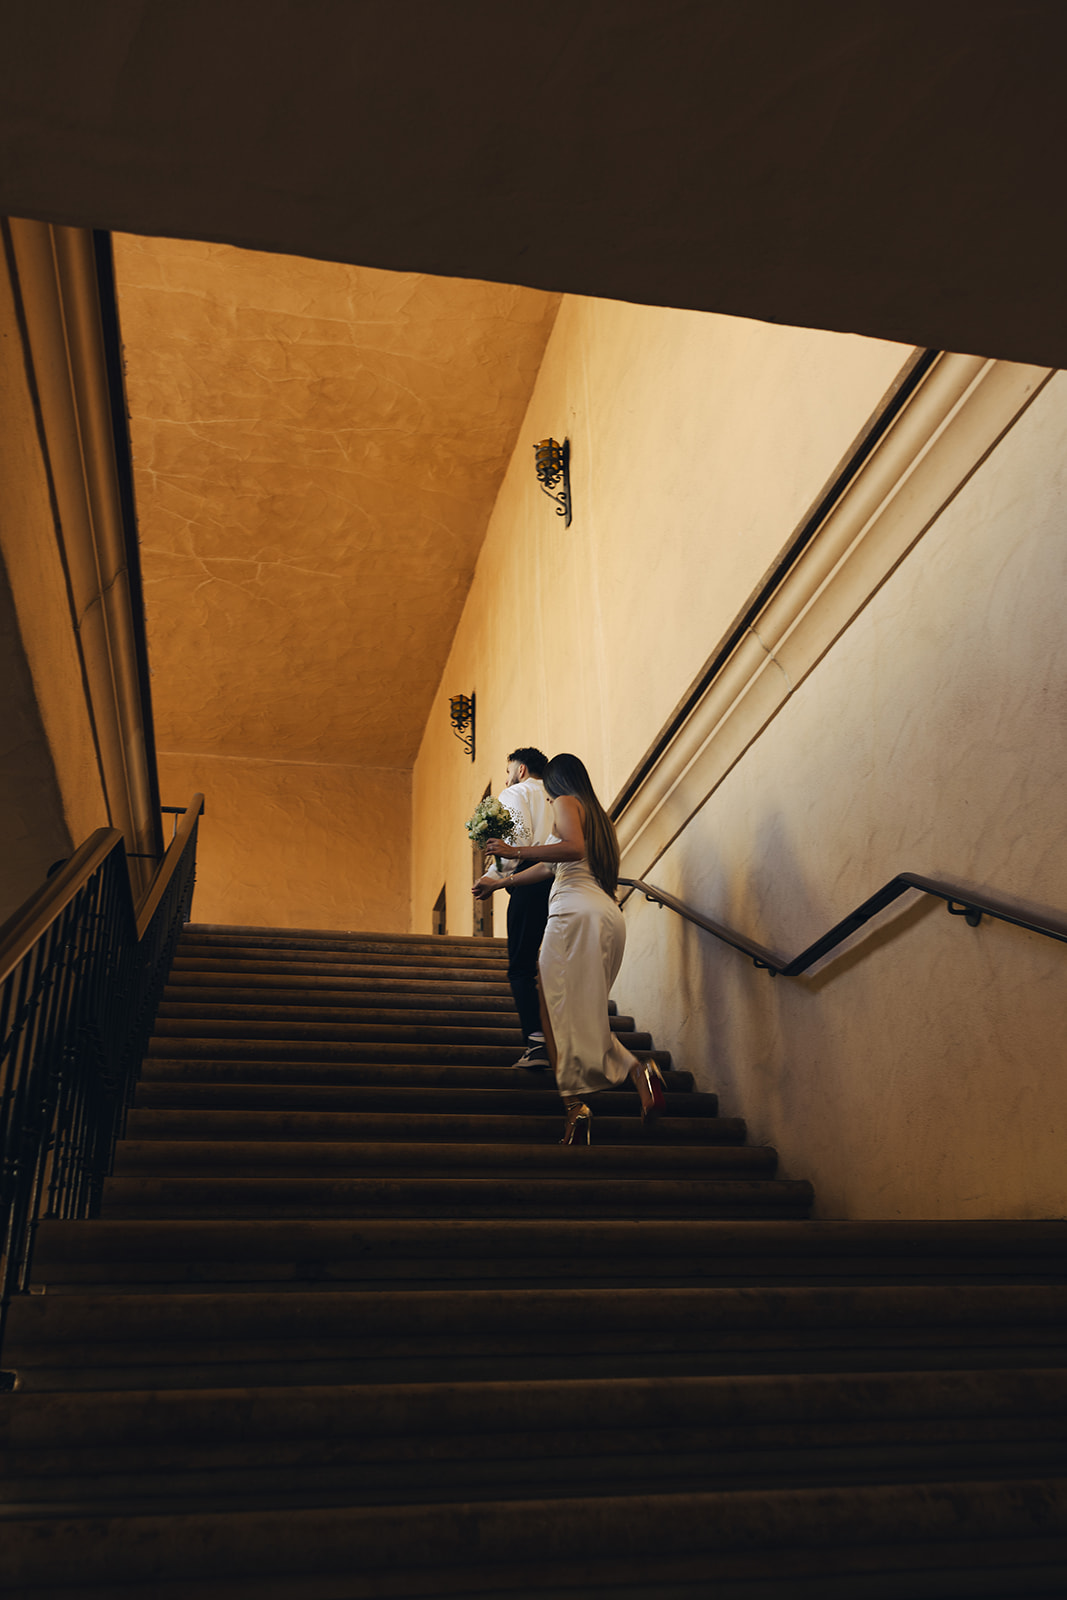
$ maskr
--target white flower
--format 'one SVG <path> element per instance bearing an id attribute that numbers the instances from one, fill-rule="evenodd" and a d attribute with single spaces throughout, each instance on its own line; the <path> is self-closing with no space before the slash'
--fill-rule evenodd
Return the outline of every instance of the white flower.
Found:
<path id="1" fill-rule="evenodd" d="M 487 797 L 480 802 L 466 825 L 468 835 L 477 847 L 483 848 L 489 838 L 511 839 L 516 827 L 516 818 L 496 797 Z"/>

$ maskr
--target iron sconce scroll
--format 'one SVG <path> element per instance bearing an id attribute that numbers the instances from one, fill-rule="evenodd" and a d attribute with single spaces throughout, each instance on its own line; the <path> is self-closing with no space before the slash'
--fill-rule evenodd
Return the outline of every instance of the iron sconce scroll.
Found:
<path id="1" fill-rule="evenodd" d="M 565 519 L 565 526 L 569 527 L 571 523 L 571 498 L 569 474 L 569 438 L 560 443 L 548 437 L 534 445 L 536 475 L 544 493 L 556 503 L 556 514 Z"/>
<path id="2" fill-rule="evenodd" d="M 475 758 L 475 695 L 472 691 L 470 697 L 459 695 L 450 698 L 450 720 L 454 732 L 463 744 L 473 762 Z"/>

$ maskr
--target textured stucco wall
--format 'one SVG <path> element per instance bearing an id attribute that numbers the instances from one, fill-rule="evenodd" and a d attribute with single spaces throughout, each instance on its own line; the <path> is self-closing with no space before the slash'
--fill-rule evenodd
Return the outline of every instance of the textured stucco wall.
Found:
<path id="1" fill-rule="evenodd" d="M 471 869 L 460 825 L 490 776 L 498 785 L 508 744 L 530 741 L 585 754 L 603 795 L 614 795 L 768 567 L 905 354 L 897 348 L 795 345 L 792 331 L 760 328 L 695 326 L 662 363 L 651 313 L 565 302 L 496 513 L 415 772 L 413 926 L 424 929 L 441 882 L 447 882 L 451 929 L 470 931 L 463 899 Z M 961 488 L 866 601 L 646 876 L 706 914 L 794 955 L 898 871 L 913 870 L 1063 913 L 1067 900 L 1063 807 L 1067 770 L 1064 499 L 1067 446 L 1067 378 L 1054 377 L 980 465 L 955 443 Z M 935 1217 L 1061 1215 L 1067 1210 L 1062 1150 L 1067 1123 L 1067 1084 L 1061 1071 L 1064 946 L 986 919 L 976 931 L 928 900 L 904 901 L 808 980 L 773 979 L 673 914 L 633 897 L 627 904 L 628 950 L 615 995 L 763 1141 L 779 1147 L 784 1174 L 812 1177 L 823 1216 Z M 538 502 L 524 443 L 566 428 L 575 442 L 575 523 L 567 533 Z M 447 728 L 447 695 L 475 688 L 479 697 L 479 761 L 468 763 Z M 645 339 L 623 340 L 629 316 L 650 318 Z M 642 435 L 656 441 L 647 466 L 635 452 Z"/>
<path id="2" fill-rule="evenodd" d="M 489 782 L 499 788 L 508 749 L 526 743 L 581 754 L 605 800 L 615 795 L 798 526 L 911 352 L 897 345 L 702 314 L 568 298 L 560 309 L 515 451 L 498 497 L 466 606 L 424 735 L 414 780 L 413 928 L 429 929 L 432 903 L 446 882 L 450 932 L 471 933 L 470 852 L 461 825 Z M 535 479 L 532 444 L 547 435 L 571 438 L 572 526 L 566 529 Z M 477 762 L 471 764 L 449 728 L 448 698 L 474 689 L 478 699 Z"/>
<path id="3" fill-rule="evenodd" d="M 900 870 L 942 877 L 1062 914 L 1067 904 L 1067 760 L 1065 591 L 1067 587 L 1067 377 L 1048 385 L 648 876 L 700 910 L 791 956 Z M 1062 1031 L 1067 955 L 1063 945 L 986 918 L 976 931 L 926 897 L 902 902 L 808 980 L 772 979 L 695 928 L 635 897 L 627 903 L 628 951 L 617 993 L 702 1080 L 721 1091 L 724 1111 L 746 1114 L 754 1137 L 778 1146 L 786 1174 L 812 1177 L 824 1216 L 883 1217 L 1053 1216 L 1067 1211 L 1063 1156 L 1067 1120 Z"/>
<path id="4" fill-rule="evenodd" d="M 407 932 L 409 925 L 410 774 L 406 771 L 161 753 L 159 760 L 162 802 L 181 806 L 194 791 L 205 793 L 205 814 L 199 829 L 197 880 L 192 919 L 243 925 Z"/>

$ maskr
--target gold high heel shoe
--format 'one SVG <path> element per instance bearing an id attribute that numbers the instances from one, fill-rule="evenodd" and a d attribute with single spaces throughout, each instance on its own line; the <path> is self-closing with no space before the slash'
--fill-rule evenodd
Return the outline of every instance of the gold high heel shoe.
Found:
<path id="1" fill-rule="evenodd" d="M 650 1103 L 641 1102 L 641 1118 L 644 1125 L 660 1117 L 666 1106 L 666 1085 L 662 1075 L 654 1062 L 637 1064 L 650 1098 Z"/>
<path id="2" fill-rule="evenodd" d="M 567 1105 L 565 1125 L 562 1137 L 559 1141 L 561 1145 L 571 1145 L 582 1142 L 582 1135 L 587 1146 L 591 1144 L 591 1128 L 592 1112 L 588 1105 L 578 1099 Z"/>

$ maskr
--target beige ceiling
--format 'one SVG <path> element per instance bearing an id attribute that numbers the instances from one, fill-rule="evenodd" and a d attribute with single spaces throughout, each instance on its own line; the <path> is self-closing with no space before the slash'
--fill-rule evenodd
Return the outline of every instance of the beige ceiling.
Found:
<path id="1" fill-rule="evenodd" d="M 558 297 L 525 288 L 366 269 L 216 245 L 118 236 L 114 244 L 131 420 L 157 742 L 160 750 L 390 767 L 411 765 L 558 304 Z"/>

